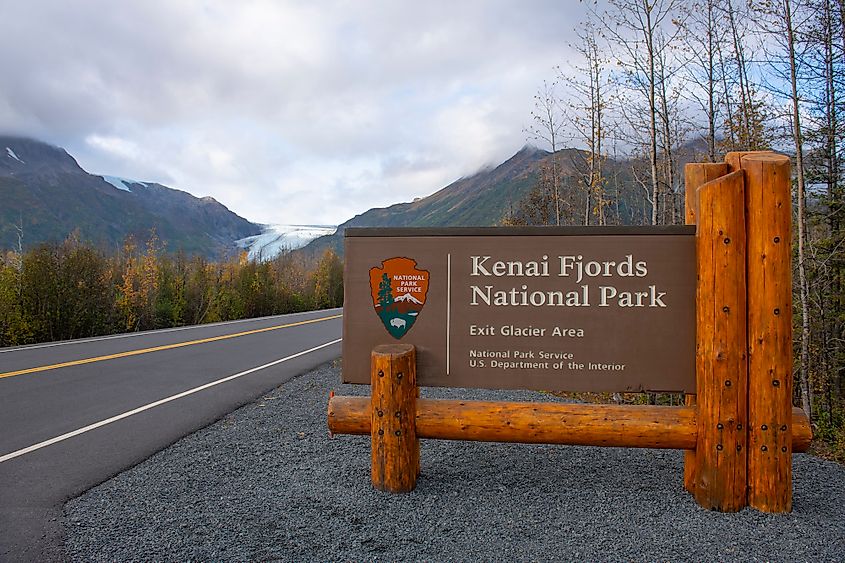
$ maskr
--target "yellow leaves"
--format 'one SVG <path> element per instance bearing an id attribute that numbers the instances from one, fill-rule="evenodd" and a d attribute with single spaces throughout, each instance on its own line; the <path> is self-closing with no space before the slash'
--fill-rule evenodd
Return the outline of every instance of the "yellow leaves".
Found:
<path id="1" fill-rule="evenodd" d="M 204 258 L 167 254 L 155 235 L 152 239 L 140 244 L 129 236 L 117 252 L 109 257 L 76 237 L 59 244 L 45 244 L 19 255 L 13 252 L 0 253 L 0 346 L 150 329 L 287 313 L 342 304 L 343 295 L 342 262 L 334 252 L 328 252 L 314 262 L 301 255 L 284 255 L 271 262 L 257 263 L 244 259 L 245 253 L 222 262 L 211 262 Z"/>

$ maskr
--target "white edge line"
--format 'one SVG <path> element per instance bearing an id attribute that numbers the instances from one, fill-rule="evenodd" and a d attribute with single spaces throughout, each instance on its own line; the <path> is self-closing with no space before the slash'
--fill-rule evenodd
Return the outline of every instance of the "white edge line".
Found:
<path id="1" fill-rule="evenodd" d="M 451 253 L 447 253 L 447 320 L 446 335 L 447 339 L 446 346 L 446 375 L 450 375 L 450 326 L 451 320 L 450 316 L 451 310 Z"/>
<path id="2" fill-rule="evenodd" d="M 248 322 L 252 321 L 256 322 L 293 316 L 298 316 L 310 313 L 319 313 L 332 311 L 335 309 L 323 309 L 325 310 L 306 311 L 254 318 L 186 326 L 163 329 L 143 331 L 81 339 L 68 340 L 57 342 L 10 347 L 6 348 L 0 348 L 0 354 L 69 345 L 78 344 L 151 335 L 182 331 L 201 328 L 208 328 Z"/>
<path id="3" fill-rule="evenodd" d="M 190 395 L 220 384 L 255 372 L 307 354 L 343 341 L 340 338 L 254 368 L 219 379 L 163 399 L 142 406 L 112 417 L 27 447 L 4 455 L 0 457 L 0 463 L 10 460 L 23 455 L 68 439 L 123 419 L 167 403 Z"/>

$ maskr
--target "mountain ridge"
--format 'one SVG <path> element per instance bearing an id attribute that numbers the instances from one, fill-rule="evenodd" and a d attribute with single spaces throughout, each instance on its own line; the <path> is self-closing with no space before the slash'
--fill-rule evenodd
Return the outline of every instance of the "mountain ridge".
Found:
<path id="1" fill-rule="evenodd" d="M 497 166 L 488 165 L 468 176 L 461 177 L 431 194 L 413 201 L 394 204 L 386 207 L 373 208 L 355 216 L 338 226 L 334 234 L 317 238 L 304 247 L 301 252 L 314 255 L 330 249 L 339 254 L 343 254 L 343 235 L 347 227 L 428 227 L 465 226 L 489 226 L 501 219 L 503 208 L 499 199 L 504 195 L 514 206 L 523 199 L 535 184 L 537 179 L 536 163 L 552 154 L 530 145 L 526 145 L 505 161 Z"/>
<path id="2" fill-rule="evenodd" d="M 580 149 L 564 148 L 554 153 L 527 144 L 500 165 L 483 167 L 473 174 L 459 179 L 425 197 L 417 198 L 413 201 L 368 210 L 339 225 L 333 235 L 317 238 L 299 251 L 314 256 L 330 248 L 339 254 L 343 254 L 343 237 L 347 227 L 447 227 L 458 226 L 477 227 L 501 225 L 511 220 L 524 218 L 529 224 L 542 224 L 540 216 L 520 216 L 522 204 L 530 208 L 549 196 L 534 191 L 555 167 L 560 175 L 561 224 L 584 225 L 588 215 L 594 223 L 596 202 L 588 197 L 583 185 L 589 174 L 589 152 Z M 650 208 L 637 179 L 635 170 L 647 170 L 648 160 L 638 156 L 615 158 L 605 156 L 603 160 L 604 191 L 610 224 L 645 224 L 649 221 Z M 676 149 L 677 165 L 682 173 L 685 164 L 705 158 L 706 148 L 703 138 L 697 136 Z M 545 220 L 554 219 L 555 210 L 551 209 Z M 679 183 L 683 187 L 683 175 Z"/>
<path id="3" fill-rule="evenodd" d="M 218 258 L 238 252 L 235 240 L 261 233 L 263 227 L 239 216 L 212 197 L 198 198 L 186 192 L 154 182 L 145 182 L 89 173 L 63 148 L 30 138 L 1 135 L 0 140 L 0 195 L 5 203 L 0 210 L 0 249 L 17 247 L 18 226 L 23 229 L 23 246 L 27 248 L 41 242 L 62 240 L 75 231 L 84 240 L 103 248 L 117 248 L 129 234 L 141 240 L 148 239 L 153 228 L 170 250 L 182 250 L 190 254 L 201 254 L 210 258 Z M 122 189 L 108 179 L 119 179 L 126 189 Z"/>
<path id="4" fill-rule="evenodd" d="M 144 241 L 153 227 L 170 249 L 219 258 L 248 249 L 250 259 L 271 260 L 279 249 L 289 250 L 298 246 L 280 238 L 271 225 L 258 225 L 238 216 L 212 197 L 198 197 L 157 183 L 94 175 L 83 170 L 72 156 L 61 148 L 31 139 L 0 135 L 0 194 L 9 204 L 0 208 L 0 248 L 15 248 L 19 224 L 23 223 L 25 247 L 44 240 L 61 240 L 77 229 L 83 239 L 105 248 L 119 247 L 128 234 Z M 533 191 L 555 166 L 561 177 L 560 198 L 570 224 L 577 224 L 593 211 L 582 186 L 588 154 L 570 147 L 553 153 L 527 144 L 501 164 L 484 166 L 473 174 L 457 179 L 423 198 L 368 210 L 339 225 L 333 234 L 316 238 L 297 251 L 313 258 L 329 248 L 342 255 L 344 230 L 349 227 L 414 227 L 495 226 L 520 215 L 523 202 L 531 206 L 549 197 Z M 643 161 L 604 159 L 605 189 L 612 204 L 614 221 L 624 224 L 643 221 L 647 210 L 631 170 Z M 526 221 L 548 221 L 548 212 L 545 217 L 527 217 Z M 694 153 L 693 142 L 687 152 Z"/>
<path id="5" fill-rule="evenodd" d="M 343 254 L 343 238 L 346 227 L 440 227 L 463 226 L 475 227 L 500 225 L 507 219 L 512 211 L 522 203 L 539 181 L 544 168 L 551 168 L 555 159 L 554 165 L 560 168 L 562 177 L 572 179 L 578 174 L 575 162 L 586 161 L 586 151 L 570 148 L 561 149 L 555 154 L 527 144 L 500 165 L 483 167 L 475 173 L 461 178 L 427 196 L 408 202 L 368 210 L 339 225 L 335 234 L 317 238 L 303 248 L 301 252 L 315 255 L 331 249 L 339 254 Z M 561 187 L 561 197 L 574 201 L 584 197 L 571 181 Z M 622 170 L 621 163 L 607 159 L 607 169 Z M 626 199 L 622 204 L 624 213 L 630 214 Z"/>

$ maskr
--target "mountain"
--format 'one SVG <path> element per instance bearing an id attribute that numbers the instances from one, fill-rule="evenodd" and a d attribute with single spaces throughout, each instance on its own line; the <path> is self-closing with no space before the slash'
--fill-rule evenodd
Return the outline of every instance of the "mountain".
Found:
<path id="1" fill-rule="evenodd" d="M 586 201 L 582 191 L 575 187 L 572 179 L 577 173 L 576 166 L 584 162 L 586 153 L 575 149 L 564 149 L 557 152 L 557 158 L 550 152 L 527 145 L 499 166 L 485 168 L 475 174 L 458 180 L 432 194 L 409 203 L 400 203 L 384 208 L 371 209 L 340 225 L 334 235 L 317 238 L 301 251 L 315 256 L 329 248 L 341 254 L 343 250 L 343 235 L 347 227 L 422 227 L 489 226 L 499 225 L 525 198 L 537 183 L 543 170 L 558 166 L 564 179 L 560 198 L 579 208 Z M 628 162 L 609 159 L 604 163 L 607 175 L 616 174 L 626 185 L 630 185 Z M 619 198 L 620 214 L 626 222 L 630 222 L 633 213 L 630 194 L 624 192 Z"/>
<path id="2" fill-rule="evenodd" d="M 405 226 L 434 227 L 460 225 L 465 226 L 483 226 L 495 224 L 502 219 L 509 203 L 515 204 L 522 199 L 536 182 L 540 163 L 551 154 L 527 145 L 505 162 L 494 168 L 485 169 L 471 176 L 456 181 L 433 194 L 410 203 L 401 203 L 385 208 L 372 209 L 350 220 L 343 226 Z"/>
<path id="3" fill-rule="evenodd" d="M 400 203 L 384 208 L 371 209 L 340 225 L 334 235 L 319 237 L 306 246 L 304 251 L 308 253 L 320 253 L 330 247 L 338 253 L 342 252 L 343 234 L 347 227 L 435 227 L 458 226 L 486 226 L 498 224 L 506 215 L 508 208 L 522 200 L 536 183 L 542 162 L 551 154 L 531 146 L 525 146 L 505 162 L 495 167 L 486 168 L 471 176 L 459 179 L 429 196 L 407 203 Z"/>
<path id="4" fill-rule="evenodd" d="M 182 250 L 190 254 L 200 254 L 214 259 L 238 251 L 234 241 L 262 233 L 262 227 L 239 216 L 211 197 L 198 198 L 188 193 L 159 184 L 91 174 L 82 169 L 65 150 L 36 140 L 17 137 L 0 136 L 0 223 L 0 249 L 18 247 L 18 226 L 22 226 L 24 249 L 45 241 L 62 241 L 71 233 L 78 230 L 81 239 L 104 248 L 118 248 L 129 234 L 141 242 L 149 238 L 152 228 L 170 251 Z"/>

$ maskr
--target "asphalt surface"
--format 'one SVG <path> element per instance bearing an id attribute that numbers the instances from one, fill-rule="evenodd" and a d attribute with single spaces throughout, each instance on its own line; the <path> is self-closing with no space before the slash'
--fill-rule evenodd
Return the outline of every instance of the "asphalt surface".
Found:
<path id="1" fill-rule="evenodd" d="M 62 506 L 67 500 L 133 466 L 186 435 L 204 427 L 282 383 L 340 355 L 341 309 L 249 320 L 29 347 L 0 349 L 0 561 L 54 561 L 63 559 Z M 31 451 L 26 449 L 168 398 L 172 400 Z M 239 373 L 243 375 L 182 397 L 173 396 Z M 47 366 L 59 366 L 20 374 L 14 372 Z M 252 330 L 256 333 L 228 337 Z M 195 341 L 227 337 L 206 342 Z"/>

